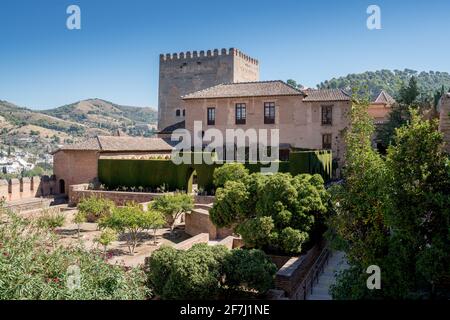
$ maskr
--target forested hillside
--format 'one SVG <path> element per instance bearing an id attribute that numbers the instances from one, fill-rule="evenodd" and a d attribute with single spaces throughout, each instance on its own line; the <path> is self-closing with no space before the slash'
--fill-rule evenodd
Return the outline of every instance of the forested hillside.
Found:
<path id="1" fill-rule="evenodd" d="M 374 96 L 378 94 L 381 90 L 384 90 L 394 97 L 397 97 L 400 89 L 402 85 L 406 85 L 411 77 L 414 76 L 417 80 L 420 92 L 425 95 L 432 97 L 436 91 L 441 90 L 443 85 L 446 91 L 448 91 L 450 87 L 450 74 L 446 72 L 433 71 L 425 72 L 420 72 L 409 69 L 402 70 L 395 70 L 393 71 L 389 70 L 369 71 L 357 74 L 349 74 L 349 75 L 324 81 L 318 85 L 318 88 L 337 88 L 344 89 L 349 91 L 353 88 L 358 88 L 362 89 L 367 87 L 371 95 Z"/>

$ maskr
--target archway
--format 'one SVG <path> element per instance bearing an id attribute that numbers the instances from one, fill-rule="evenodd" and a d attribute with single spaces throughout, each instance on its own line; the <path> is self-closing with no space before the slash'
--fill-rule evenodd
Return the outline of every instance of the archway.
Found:
<path id="1" fill-rule="evenodd" d="M 61 194 L 65 194 L 65 181 L 62 179 L 60 179 L 59 182 L 59 193 Z"/>

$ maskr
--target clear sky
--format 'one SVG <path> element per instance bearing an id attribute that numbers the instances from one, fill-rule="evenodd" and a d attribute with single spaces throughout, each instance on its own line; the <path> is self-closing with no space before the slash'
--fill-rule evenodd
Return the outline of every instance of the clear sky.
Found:
<path id="1" fill-rule="evenodd" d="M 333 77 L 370 70 L 407 68 L 423 71 L 450 71 L 450 1 L 352 0 L 339 1 L 263 0 L 180 0 L 161 1 L 138 0 L 0 0 L 0 99 L 31 108 L 50 108 L 89 98 L 100 98 L 127 105 L 157 107 L 159 53 L 235 47 L 260 60 L 261 80 L 294 79 L 305 86 L 314 86 L 322 81 Z M 381 9 L 382 30 L 370 30 L 366 27 L 367 7 L 376 3 Z M 81 30 L 66 29 L 67 7 L 73 3 L 81 8 Z"/>

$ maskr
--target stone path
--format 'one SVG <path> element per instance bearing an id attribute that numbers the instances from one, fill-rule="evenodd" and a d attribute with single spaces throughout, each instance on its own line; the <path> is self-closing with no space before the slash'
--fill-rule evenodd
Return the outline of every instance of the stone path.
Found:
<path id="1" fill-rule="evenodd" d="M 348 265 L 345 256 L 344 252 L 338 251 L 334 251 L 329 259 L 328 263 L 325 267 L 324 271 L 319 277 L 319 281 L 315 284 L 313 288 L 312 293 L 307 296 L 306 300 L 333 300 L 329 292 L 331 285 L 335 283 L 335 277 L 336 273 L 340 271 L 348 268 Z"/>

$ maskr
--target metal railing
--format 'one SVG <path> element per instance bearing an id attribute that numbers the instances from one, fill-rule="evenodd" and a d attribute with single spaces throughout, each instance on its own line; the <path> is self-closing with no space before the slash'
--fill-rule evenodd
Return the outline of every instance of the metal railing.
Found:
<path id="1" fill-rule="evenodd" d="M 322 274 L 325 267 L 328 263 L 329 259 L 331 256 L 331 252 L 329 248 L 325 245 L 320 254 L 300 284 L 300 290 L 296 295 L 296 299 L 301 300 L 306 300 L 308 294 L 312 294 L 312 290 L 314 285 L 318 282 L 319 276 Z"/>

